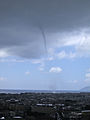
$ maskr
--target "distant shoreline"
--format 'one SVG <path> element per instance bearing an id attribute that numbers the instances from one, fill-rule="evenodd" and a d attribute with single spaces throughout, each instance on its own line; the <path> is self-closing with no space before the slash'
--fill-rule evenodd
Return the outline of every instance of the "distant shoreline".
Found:
<path id="1" fill-rule="evenodd" d="M 11 94 L 16 93 L 77 93 L 88 92 L 89 94 L 90 91 L 86 91 L 78 90 L 23 90 L 9 89 L 0 89 L 0 93 L 13 93 Z"/>

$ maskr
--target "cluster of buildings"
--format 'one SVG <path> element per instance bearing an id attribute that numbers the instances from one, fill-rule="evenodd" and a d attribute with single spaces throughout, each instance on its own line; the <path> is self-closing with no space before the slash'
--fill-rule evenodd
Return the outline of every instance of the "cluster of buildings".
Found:
<path id="1" fill-rule="evenodd" d="M 12 94 L 7 94 L 1 93 L 0 96 L 0 120 L 36 120 L 90 120 L 90 93 L 30 93 Z"/>

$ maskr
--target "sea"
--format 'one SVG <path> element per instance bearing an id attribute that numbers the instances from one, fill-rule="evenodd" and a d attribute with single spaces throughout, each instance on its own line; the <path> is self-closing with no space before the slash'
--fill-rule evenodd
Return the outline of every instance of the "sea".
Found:
<path id="1" fill-rule="evenodd" d="M 81 91 L 76 90 L 78 91 L 74 90 L 76 91 L 72 90 L 27 90 L 13 89 L 0 89 L 0 93 L 4 93 L 9 94 L 7 93 L 14 94 L 27 93 L 54 93 L 52 94 L 57 93 L 80 93 Z"/>

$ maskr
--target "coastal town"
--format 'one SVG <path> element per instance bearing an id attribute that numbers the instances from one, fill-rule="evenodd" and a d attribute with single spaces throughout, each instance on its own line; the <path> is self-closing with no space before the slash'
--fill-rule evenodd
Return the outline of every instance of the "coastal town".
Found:
<path id="1" fill-rule="evenodd" d="M 20 94 L 12 93 L 14 94 L 8 93 L 0 93 L 0 120 L 36 120 L 90 120 L 90 93 L 18 93 Z"/>

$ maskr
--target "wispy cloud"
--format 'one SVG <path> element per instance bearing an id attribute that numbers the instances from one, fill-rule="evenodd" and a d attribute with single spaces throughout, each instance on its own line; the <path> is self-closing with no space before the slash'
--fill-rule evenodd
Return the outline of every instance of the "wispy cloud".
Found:
<path id="1" fill-rule="evenodd" d="M 68 83 L 75 84 L 79 82 L 77 80 L 73 80 L 71 81 L 67 81 Z"/>
<path id="2" fill-rule="evenodd" d="M 25 72 L 26 75 L 30 75 L 32 73 L 28 71 Z"/>
<path id="3" fill-rule="evenodd" d="M 44 71 L 45 67 L 45 63 L 44 62 L 40 64 L 39 69 L 40 71 Z"/>
<path id="4" fill-rule="evenodd" d="M 30 60 L 22 59 L 18 59 L 6 58 L 2 58 L 1 57 L 0 62 L 5 63 L 3 62 L 7 63 L 5 62 L 15 63 L 19 63 L 28 62 L 32 62 Z"/>
<path id="5" fill-rule="evenodd" d="M 85 75 L 85 82 L 90 82 L 90 67 Z"/>
<path id="6" fill-rule="evenodd" d="M 0 81 L 3 81 L 8 79 L 5 77 L 0 77 Z"/>

